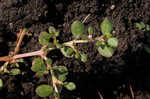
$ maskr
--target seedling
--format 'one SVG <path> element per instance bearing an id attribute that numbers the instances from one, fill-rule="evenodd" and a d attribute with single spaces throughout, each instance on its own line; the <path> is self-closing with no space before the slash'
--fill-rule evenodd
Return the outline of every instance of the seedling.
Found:
<path id="1" fill-rule="evenodd" d="M 142 22 L 138 23 L 135 23 L 137 29 L 138 28 L 141 32 L 142 30 L 145 34 L 146 40 L 144 40 L 148 43 L 150 43 L 150 26 L 147 24 L 145 24 Z M 144 44 L 144 50 L 149 53 L 150 53 L 150 48 L 148 44 Z"/>
<path id="2" fill-rule="evenodd" d="M 91 42 L 96 44 L 98 52 L 103 56 L 107 58 L 110 58 L 114 53 L 118 45 L 118 39 L 112 36 L 111 31 L 112 33 L 113 28 L 112 24 L 106 17 L 101 24 L 100 27 L 101 31 L 102 31 L 101 36 L 95 38 L 94 39 L 92 35 L 94 32 L 94 28 L 91 26 L 88 27 L 88 35 L 85 34 L 85 27 L 83 23 L 79 21 L 74 21 L 71 26 L 71 31 L 74 38 L 74 40 L 62 43 L 61 44 L 57 38 L 59 35 L 59 31 L 54 28 L 55 27 L 50 26 L 48 30 L 48 32 L 42 32 L 39 37 L 39 43 L 43 46 L 40 50 L 32 52 L 20 54 L 16 54 L 19 52 L 20 45 L 24 35 L 26 32 L 27 34 L 26 29 L 21 32 L 23 34 L 22 36 L 20 35 L 18 39 L 18 43 L 16 47 L 15 53 L 12 55 L 7 56 L 3 57 L 0 57 L 0 61 L 6 61 L 6 63 L 1 67 L 0 71 L 4 73 L 7 73 L 12 75 L 16 75 L 21 74 L 21 71 L 17 68 L 12 67 L 11 71 L 6 68 L 8 68 L 8 64 L 15 64 L 19 62 L 19 59 L 21 59 L 25 57 L 38 56 L 33 60 L 31 70 L 36 73 L 35 74 L 36 77 L 41 77 L 44 75 L 50 74 L 51 76 L 52 85 L 46 84 L 42 84 L 36 87 L 36 93 L 41 97 L 49 97 L 52 93 L 55 98 L 56 99 L 60 99 L 59 92 L 58 88 L 57 87 L 58 85 L 66 88 L 71 91 L 77 88 L 73 82 L 68 82 L 66 81 L 68 73 L 66 66 L 53 66 L 53 62 L 52 59 L 48 58 L 47 55 L 50 51 L 57 49 L 59 49 L 65 57 L 69 58 L 73 58 L 80 59 L 82 63 L 88 61 L 88 58 L 86 54 L 79 50 L 77 44 L 82 44 Z M 19 65 L 14 65 L 19 68 Z"/>

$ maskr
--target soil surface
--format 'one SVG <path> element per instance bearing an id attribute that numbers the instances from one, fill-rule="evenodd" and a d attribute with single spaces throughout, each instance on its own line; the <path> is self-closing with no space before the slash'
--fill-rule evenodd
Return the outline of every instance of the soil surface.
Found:
<path id="1" fill-rule="evenodd" d="M 95 45 L 91 43 L 87 44 L 78 44 L 79 49 L 87 54 L 88 58 L 88 62 L 84 63 L 79 60 L 72 58 L 67 58 L 62 55 L 58 50 L 50 52 L 49 57 L 53 60 L 55 65 L 65 65 L 69 70 L 69 75 L 67 80 L 75 82 L 77 86 L 76 90 L 71 92 L 63 88 L 61 92 L 61 99 L 100 99 L 100 95 L 102 95 L 104 99 L 132 99 L 130 88 L 132 88 L 135 95 L 135 99 L 150 99 L 150 71 L 150 61 L 149 63 L 150 55 L 144 49 L 144 44 L 148 44 L 146 35 L 143 31 L 139 31 L 135 26 L 135 22 L 143 22 L 150 25 L 150 0 L 0 0 L 0 56 L 5 56 L 14 49 L 18 31 L 23 28 L 27 28 L 29 32 L 33 36 L 25 37 L 24 39 L 19 53 L 23 53 L 28 52 L 39 50 L 41 46 L 38 42 L 38 37 L 41 31 L 47 31 L 49 26 L 55 26 L 61 33 L 59 38 L 60 42 L 64 42 L 72 40 L 73 38 L 70 31 L 70 26 L 73 21 L 78 20 L 83 21 L 89 14 L 89 16 L 84 23 L 86 27 L 93 26 L 95 32 L 93 36 L 95 37 L 101 35 L 100 30 L 100 24 L 106 16 L 113 24 L 113 35 L 119 39 L 119 46 L 116 50 L 114 56 L 108 59 L 98 54 L 97 50 Z M 0 75 L 0 76 L 4 81 L 4 87 L 0 89 L 0 99 L 40 99 L 40 97 L 36 95 L 35 90 L 36 86 L 42 83 L 47 83 L 50 79 L 50 75 L 39 79 L 35 78 L 33 73 L 30 68 L 32 64 L 32 58 L 25 58 L 25 62 L 20 64 L 20 69 L 23 71 L 22 75 L 14 76 L 4 75 Z M 0 63 L 1 65 L 4 63 Z"/>

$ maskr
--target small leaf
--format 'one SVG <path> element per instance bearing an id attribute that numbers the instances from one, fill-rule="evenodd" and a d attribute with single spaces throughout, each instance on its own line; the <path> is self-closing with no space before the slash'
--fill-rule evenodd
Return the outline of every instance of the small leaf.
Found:
<path id="1" fill-rule="evenodd" d="M 62 48 L 62 44 L 56 43 L 56 48 L 59 48 L 57 49 Z"/>
<path id="2" fill-rule="evenodd" d="M 58 80 L 62 81 L 63 83 L 66 79 L 66 75 L 63 74 L 58 76 Z"/>
<path id="3" fill-rule="evenodd" d="M 17 75 L 21 73 L 20 69 L 12 69 L 10 72 L 11 75 Z"/>
<path id="4" fill-rule="evenodd" d="M 50 65 L 52 64 L 52 60 L 50 58 L 46 60 L 46 63 Z"/>
<path id="5" fill-rule="evenodd" d="M 73 49 L 68 47 L 65 47 L 61 48 L 61 51 L 64 56 L 69 58 L 72 57 L 73 57 L 74 53 Z"/>
<path id="6" fill-rule="evenodd" d="M 71 26 L 71 31 L 73 35 L 75 38 L 79 38 L 84 32 L 85 29 L 84 24 L 79 21 L 74 21 Z"/>
<path id="7" fill-rule="evenodd" d="M 3 87 L 3 81 L 0 77 L 0 88 Z"/>
<path id="8" fill-rule="evenodd" d="M 79 59 L 80 58 L 80 54 L 78 53 L 76 53 L 75 56 L 76 59 Z"/>
<path id="9" fill-rule="evenodd" d="M 112 34 L 108 33 L 104 34 L 106 35 L 106 39 L 107 37 L 108 39 L 112 37 Z"/>
<path id="10" fill-rule="evenodd" d="M 103 56 L 108 58 L 112 56 L 114 54 L 114 50 L 110 47 L 106 46 L 105 45 L 103 49 L 100 45 L 98 48 L 98 52 Z"/>
<path id="11" fill-rule="evenodd" d="M 113 28 L 113 26 L 111 22 L 106 18 L 105 18 L 101 24 L 101 26 L 100 24 L 101 32 L 105 35 L 112 32 Z"/>
<path id="12" fill-rule="evenodd" d="M 64 66 L 54 66 L 51 68 L 59 74 L 63 74 L 67 75 L 68 73 L 68 69 Z"/>
<path id="13" fill-rule="evenodd" d="M 82 62 L 86 62 L 87 61 L 87 57 L 86 54 L 82 53 L 80 54 L 81 56 L 81 60 Z"/>
<path id="14" fill-rule="evenodd" d="M 33 72 L 44 71 L 46 70 L 46 67 L 43 60 L 40 58 L 35 58 L 33 61 L 31 69 Z"/>
<path id="15" fill-rule="evenodd" d="M 36 88 L 36 93 L 41 97 L 46 97 L 51 96 L 49 95 L 53 92 L 53 88 L 49 85 L 44 84 L 39 86 Z"/>
<path id="16" fill-rule="evenodd" d="M 140 30 L 142 30 L 143 26 L 142 28 L 142 25 L 139 23 L 134 24 L 136 25 L 136 29 L 137 28 Z"/>
<path id="17" fill-rule="evenodd" d="M 89 26 L 91 27 L 88 27 L 88 34 L 93 34 L 94 32 L 94 31 L 93 27 Z"/>
<path id="18" fill-rule="evenodd" d="M 64 85 L 68 90 L 72 91 L 76 89 L 76 86 L 73 82 L 69 82 Z"/>
<path id="19" fill-rule="evenodd" d="M 59 36 L 59 32 L 57 31 L 56 30 L 53 26 L 50 26 L 49 29 L 48 29 L 50 34 L 54 34 L 56 37 Z"/>
<path id="20" fill-rule="evenodd" d="M 39 37 L 39 43 L 43 45 L 48 45 L 49 43 L 49 41 L 51 37 L 51 35 L 46 32 L 42 32 Z"/>
<path id="21" fill-rule="evenodd" d="M 114 37 L 110 38 L 109 38 L 107 42 L 109 46 L 116 48 L 118 45 L 118 39 Z"/>
<path id="22" fill-rule="evenodd" d="M 44 71 L 38 71 L 38 73 L 37 71 L 35 75 L 38 77 L 42 77 L 44 75 Z"/>

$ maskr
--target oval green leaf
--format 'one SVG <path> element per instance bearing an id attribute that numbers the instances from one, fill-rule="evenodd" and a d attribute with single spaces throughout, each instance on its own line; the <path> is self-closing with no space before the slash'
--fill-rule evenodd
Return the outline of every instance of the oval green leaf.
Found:
<path id="1" fill-rule="evenodd" d="M 116 48 L 118 45 L 118 39 L 114 37 L 110 38 L 109 38 L 107 42 L 109 46 Z"/>
<path id="2" fill-rule="evenodd" d="M 32 65 L 31 69 L 33 72 L 44 71 L 46 70 L 46 67 L 43 60 L 40 58 L 35 58 L 32 63 Z"/>
<path id="3" fill-rule="evenodd" d="M 51 35 L 46 32 L 42 32 L 39 37 L 39 43 L 43 45 L 48 45 L 49 43 L 49 41 L 51 37 Z"/>
<path id="4" fill-rule="evenodd" d="M 58 76 L 58 80 L 62 81 L 63 82 L 67 79 L 65 74 L 60 75 Z"/>
<path id="5" fill-rule="evenodd" d="M 101 24 L 101 26 L 100 24 L 101 32 L 105 35 L 112 32 L 113 28 L 113 26 L 111 22 L 106 18 L 105 18 Z"/>
<path id="6" fill-rule="evenodd" d="M 70 58 L 74 56 L 74 52 L 72 48 L 67 47 L 63 47 L 62 49 L 61 47 L 61 51 L 64 56 Z"/>
<path id="7" fill-rule="evenodd" d="M 48 29 L 50 34 L 54 34 L 56 37 L 59 36 L 59 32 L 57 31 L 56 30 L 53 26 L 50 26 L 49 29 Z"/>
<path id="8" fill-rule="evenodd" d="M 68 90 L 72 91 L 76 89 L 76 86 L 73 82 L 69 82 L 64 85 Z"/>
<path id="9" fill-rule="evenodd" d="M 103 56 L 107 58 L 111 57 L 114 53 L 114 50 L 110 47 L 106 46 L 105 45 L 103 49 L 100 45 L 98 48 L 98 52 Z"/>
<path id="10" fill-rule="evenodd" d="M 68 74 L 68 69 L 64 66 L 53 66 L 52 69 L 57 73 L 61 75 L 63 74 L 66 75 Z"/>
<path id="11" fill-rule="evenodd" d="M 75 38 L 79 38 L 84 32 L 85 29 L 84 24 L 79 21 L 74 21 L 71 26 L 71 31 L 73 35 Z"/>
<path id="12" fill-rule="evenodd" d="M 17 75 L 21 73 L 20 69 L 11 69 L 10 74 L 13 75 Z"/>
<path id="13" fill-rule="evenodd" d="M 81 55 L 81 60 L 82 62 L 86 62 L 87 60 L 87 55 L 83 53 L 79 54 Z"/>
<path id="14" fill-rule="evenodd" d="M 36 88 L 36 93 L 41 97 L 46 97 L 51 96 L 49 95 L 53 92 L 53 88 L 49 85 L 44 84 L 39 86 Z"/>

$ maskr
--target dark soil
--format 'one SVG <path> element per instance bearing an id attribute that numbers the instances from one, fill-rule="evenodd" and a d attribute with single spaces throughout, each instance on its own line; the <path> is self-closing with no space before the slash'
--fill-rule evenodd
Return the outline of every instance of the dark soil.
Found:
<path id="1" fill-rule="evenodd" d="M 88 14 L 91 14 L 85 22 L 86 27 L 90 26 L 94 26 L 94 30 L 95 32 L 94 37 L 100 35 L 100 24 L 105 17 L 108 17 L 111 22 L 113 23 L 114 29 L 113 35 L 119 39 L 119 46 L 116 51 L 114 57 L 107 59 L 99 55 L 94 44 L 82 44 L 78 45 L 81 51 L 85 52 L 88 56 L 88 62 L 84 63 L 79 60 L 73 59 L 74 58 L 69 59 L 65 57 L 58 51 L 53 51 L 48 54 L 54 60 L 54 64 L 61 65 L 66 65 L 69 71 L 68 81 L 73 81 L 77 84 L 77 89 L 71 92 L 66 90 L 64 87 L 61 93 L 61 99 L 100 99 L 99 92 L 103 97 L 105 99 L 132 99 L 131 94 L 129 87 L 131 85 L 135 94 L 136 99 L 150 99 L 150 78 L 149 80 L 150 72 L 150 61 L 149 63 L 150 56 L 143 48 L 144 44 L 147 43 L 146 40 L 145 33 L 136 29 L 135 22 L 143 22 L 150 25 L 150 0 L 0 0 L 0 56 L 6 56 L 11 51 L 15 48 L 16 35 L 20 29 L 26 27 L 31 34 L 32 32 L 32 37 L 25 37 L 19 53 L 29 52 L 38 50 L 41 47 L 38 43 L 38 37 L 40 32 L 46 31 L 50 25 L 55 26 L 59 30 L 61 34 L 60 39 L 59 37 L 60 42 L 65 42 L 73 39 L 71 35 L 70 29 L 70 25 L 74 20 L 78 20 L 83 21 Z M 18 76 L 0 75 L 0 76 L 4 81 L 4 87 L 0 91 L 0 99 L 39 99 L 34 90 L 35 90 L 36 86 L 42 83 L 45 83 L 50 80 L 48 76 L 38 79 L 34 77 L 34 73 L 31 72 L 30 68 L 32 64 L 32 58 L 25 58 L 25 63 L 20 64 L 23 74 Z M 112 9 L 111 8 L 113 4 L 116 8 Z"/>

